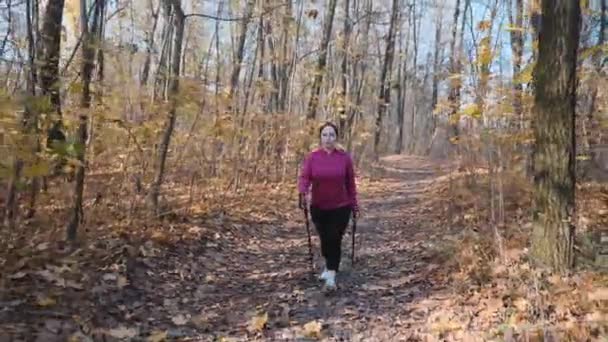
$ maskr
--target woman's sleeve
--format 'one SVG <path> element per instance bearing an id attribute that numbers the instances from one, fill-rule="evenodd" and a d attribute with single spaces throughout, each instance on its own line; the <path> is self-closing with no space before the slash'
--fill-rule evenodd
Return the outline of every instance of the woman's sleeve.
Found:
<path id="1" fill-rule="evenodd" d="M 347 179 L 346 186 L 350 201 L 353 209 L 358 209 L 358 199 L 356 181 L 356 177 L 353 164 L 352 158 L 348 155 L 347 162 Z"/>
<path id="2" fill-rule="evenodd" d="M 298 187 L 299 193 L 307 194 L 309 190 L 311 183 L 311 165 L 312 159 L 310 154 L 305 159 L 302 166 L 298 181 Z"/>

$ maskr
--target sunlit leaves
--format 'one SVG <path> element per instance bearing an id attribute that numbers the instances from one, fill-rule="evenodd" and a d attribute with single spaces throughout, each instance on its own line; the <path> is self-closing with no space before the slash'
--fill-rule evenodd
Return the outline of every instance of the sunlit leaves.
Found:
<path id="1" fill-rule="evenodd" d="M 535 63 L 531 63 L 527 65 L 520 72 L 519 74 L 515 75 L 513 82 L 517 84 L 521 84 L 530 83 L 533 79 L 533 73 L 535 65 Z"/>
<path id="2" fill-rule="evenodd" d="M 256 315 L 250 319 L 252 320 L 249 322 L 248 330 L 251 332 L 258 332 L 263 330 L 266 326 L 268 322 L 268 314 L 266 311 L 265 313 L 257 315 Z"/>
<path id="3" fill-rule="evenodd" d="M 481 31 L 483 31 L 481 32 L 490 30 L 492 26 L 492 22 L 489 20 L 484 20 L 477 23 L 477 30 Z"/>
<path id="4" fill-rule="evenodd" d="M 467 105 L 460 111 L 460 115 L 465 116 L 471 117 L 477 119 L 481 118 L 482 114 L 482 109 L 475 103 Z"/>

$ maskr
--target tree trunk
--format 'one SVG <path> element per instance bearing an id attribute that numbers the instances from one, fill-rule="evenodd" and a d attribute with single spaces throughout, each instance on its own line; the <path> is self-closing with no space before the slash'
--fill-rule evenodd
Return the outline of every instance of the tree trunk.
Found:
<path id="1" fill-rule="evenodd" d="M 291 35 L 289 31 L 290 24 L 293 18 L 292 15 L 292 0 L 285 0 L 285 16 L 282 23 L 283 32 L 282 33 L 282 55 L 281 57 L 282 65 L 280 69 L 280 81 L 278 105 L 278 110 L 284 113 L 287 108 L 287 101 L 289 90 L 290 60 L 288 50 Z"/>
<path id="2" fill-rule="evenodd" d="M 339 110 L 339 129 L 340 139 L 343 140 L 345 136 L 346 128 L 346 122 L 349 104 L 347 83 L 348 73 L 349 49 L 349 44 L 351 28 L 350 17 L 350 0 L 345 0 L 344 11 L 345 9 L 344 28 L 344 33 L 343 52 L 341 68 L 341 106 Z"/>
<path id="3" fill-rule="evenodd" d="M 435 37 L 435 45 L 433 59 L 433 67 L 432 88 L 431 107 L 431 111 L 435 110 L 438 100 L 438 88 L 440 69 L 440 61 L 441 57 L 440 54 L 442 22 L 441 18 L 443 13 L 440 13 L 437 19 Z M 457 0 L 457 5 L 459 5 L 459 0 Z"/>
<path id="4" fill-rule="evenodd" d="M 316 112 L 318 105 L 321 86 L 327 62 L 327 54 L 329 42 L 331 37 L 333 21 L 337 0 L 329 0 L 329 4 L 327 8 L 327 13 L 322 40 L 319 53 L 319 56 L 316 69 L 314 72 L 314 81 L 311 90 L 311 94 L 308 106 L 307 119 L 312 120 L 316 120 Z"/>
<path id="5" fill-rule="evenodd" d="M 534 106 L 535 122 L 535 154 L 534 158 L 535 186 L 535 203 L 534 230 L 532 238 L 532 253 L 537 261 L 557 271 L 565 271 L 573 266 L 573 247 L 575 196 L 575 115 L 576 93 L 576 65 L 580 31 L 581 15 L 579 1 L 563 0 L 542 0 L 542 24 L 540 32 L 538 61 L 535 72 L 535 80 L 536 90 Z"/>
<path id="6" fill-rule="evenodd" d="M 416 5 L 418 1 L 414 0 L 412 4 L 412 15 L 413 49 L 413 59 L 412 76 L 413 80 L 412 85 L 412 104 L 411 113 L 410 130 L 409 143 L 408 150 L 410 153 L 414 151 L 416 144 L 415 136 L 416 128 L 416 111 L 417 107 L 418 81 L 418 77 L 417 73 L 418 67 L 417 63 L 419 43 L 419 27 L 417 23 Z M 421 18 L 420 20 L 418 22 L 421 22 Z"/>
<path id="7" fill-rule="evenodd" d="M 377 109 L 377 113 L 375 125 L 374 146 L 374 158 L 378 158 L 380 153 L 379 148 L 382 129 L 383 117 L 386 109 L 390 103 L 391 81 L 390 76 L 394 54 L 395 34 L 396 23 L 398 14 L 398 0 L 393 0 L 390 22 L 384 61 L 381 72 L 380 81 L 379 101 Z M 387 82 L 387 77 L 389 78 L 388 83 Z"/>
<path id="8" fill-rule="evenodd" d="M 245 13 L 242 21 L 241 22 L 241 27 L 236 58 L 234 62 L 233 68 L 230 81 L 229 99 L 229 103 L 233 106 L 232 101 L 238 85 L 239 76 L 240 76 L 241 65 L 243 61 L 244 52 L 244 48 L 247 35 L 247 28 L 253 12 L 255 2 L 253 0 L 249 0 L 246 5 Z"/>
<path id="9" fill-rule="evenodd" d="M 40 86 L 42 95 L 49 97 L 52 108 L 51 112 L 55 115 L 51 120 L 53 123 L 48 132 L 47 145 L 51 144 L 55 137 L 62 136 L 61 103 L 60 91 L 59 68 L 61 33 L 64 5 L 64 0 L 49 0 L 46 7 L 41 35 L 41 51 Z"/>
<path id="10" fill-rule="evenodd" d="M 352 149 L 353 132 L 355 131 L 356 119 L 362 112 L 361 107 L 363 99 L 363 91 L 366 79 L 367 65 L 367 58 L 369 54 L 369 39 L 371 24 L 371 19 L 373 4 L 372 0 L 367 0 L 365 3 L 365 23 L 362 34 L 362 43 L 358 43 L 358 50 L 355 64 L 353 67 L 353 80 L 351 93 L 353 93 L 355 98 L 355 105 L 350 110 L 347 125 L 349 132 L 347 147 L 348 151 Z M 358 63 L 360 67 L 356 67 Z M 360 73 L 357 75 L 357 70 Z"/>
<path id="11" fill-rule="evenodd" d="M 9 180 L 4 218 L 6 220 L 5 224 L 10 228 L 14 228 L 16 219 L 18 212 L 17 184 L 21 177 L 21 173 L 24 163 L 20 156 L 14 155 L 13 172 Z M 26 0 L 26 19 L 28 42 L 28 65 L 27 90 L 27 95 L 34 98 L 36 94 L 36 85 L 35 43 L 33 31 L 33 22 L 32 0 Z M 22 123 L 22 127 L 25 137 L 29 136 L 31 132 L 36 126 L 37 114 L 27 100 L 26 103 Z M 37 190 L 37 180 L 33 177 L 31 186 L 30 209 L 28 215 L 31 218 L 33 215 Z M 36 138 L 33 142 L 34 146 L 34 155 L 38 150 L 38 142 Z M 9 26 L 12 25 L 9 21 Z M 11 10 L 9 7 L 9 14 Z"/>
<path id="12" fill-rule="evenodd" d="M 73 205 L 71 211 L 70 219 L 67 225 L 67 239 L 70 241 L 75 241 L 77 233 L 77 229 L 83 217 L 83 195 L 86 163 L 85 158 L 87 134 L 88 118 L 91 105 L 91 94 L 90 87 L 95 61 L 95 46 L 100 42 L 96 42 L 97 34 L 100 24 L 103 5 L 101 2 L 106 0 L 96 0 L 96 7 L 91 28 L 89 28 L 87 12 L 87 7 L 86 0 L 81 0 L 80 7 L 82 46 L 82 61 L 81 68 L 82 90 L 80 102 L 81 112 L 79 116 L 79 124 L 77 138 L 77 146 L 76 153 L 79 163 L 76 169 L 76 174 L 74 187 Z"/>
<path id="13" fill-rule="evenodd" d="M 397 117 L 398 133 L 396 149 L 396 153 L 400 155 L 403 151 L 404 137 L 405 109 L 405 105 L 407 100 L 408 88 L 408 83 L 409 79 L 408 74 L 408 60 L 410 40 L 409 38 L 411 30 L 409 26 L 411 22 L 411 16 L 412 14 L 410 10 L 408 13 L 408 29 L 407 33 L 405 37 L 405 51 L 403 59 L 403 67 L 402 65 L 403 75 L 399 80 L 400 84 L 399 91 L 399 99 Z"/>
<path id="14" fill-rule="evenodd" d="M 510 35 L 513 58 L 513 101 L 514 113 L 519 121 L 519 128 L 524 129 L 523 104 L 523 88 L 522 83 L 517 81 L 517 77 L 520 75 L 523 56 L 524 37 L 523 18 L 523 0 L 515 0 L 516 6 L 516 11 L 515 18 L 513 18 L 512 11 L 512 4 L 509 5 L 509 15 L 512 28 Z"/>
<path id="15" fill-rule="evenodd" d="M 169 94 L 170 107 L 161 141 L 159 145 L 157 166 L 155 178 L 150 190 L 148 197 L 148 201 L 152 212 L 157 215 L 159 214 L 158 207 L 158 199 L 165 172 L 165 167 L 169 146 L 175 123 L 178 98 L 181 54 L 184 31 L 185 16 L 180 5 L 179 0 L 166 0 L 168 5 L 172 5 L 174 14 L 173 19 L 173 23 L 175 30 L 173 55 L 172 60 Z"/>
<path id="16" fill-rule="evenodd" d="M 143 68 L 142 75 L 140 80 L 140 84 L 142 87 L 146 85 L 148 80 L 153 48 L 154 50 L 154 40 L 160 12 L 160 8 L 162 0 L 160 0 L 156 11 L 154 9 L 152 0 L 150 0 L 150 9 L 153 20 L 153 25 L 151 30 L 146 38 L 147 45 L 146 48 L 146 55 Z"/>

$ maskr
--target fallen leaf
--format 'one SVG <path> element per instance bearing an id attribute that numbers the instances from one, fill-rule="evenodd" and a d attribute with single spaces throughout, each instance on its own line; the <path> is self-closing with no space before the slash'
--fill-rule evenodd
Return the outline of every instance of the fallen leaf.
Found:
<path id="1" fill-rule="evenodd" d="M 137 334 L 137 329 L 133 328 L 119 327 L 121 328 L 118 328 L 107 330 L 107 334 L 113 337 L 120 339 L 134 338 Z"/>
<path id="2" fill-rule="evenodd" d="M 117 281 L 117 287 L 119 288 L 123 288 L 129 284 L 129 283 L 128 279 L 124 276 L 118 276 Z"/>
<path id="3" fill-rule="evenodd" d="M 69 337 L 68 342 L 93 342 L 93 339 L 90 337 L 85 335 L 81 332 L 80 331 L 73 334 Z"/>
<path id="4" fill-rule="evenodd" d="M 254 316 L 251 320 L 248 329 L 250 332 L 261 331 L 263 330 L 266 325 L 268 321 L 268 313 L 264 313 L 264 314 Z"/>
<path id="5" fill-rule="evenodd" d="M 167 331 L 155 331 L 145 340 L 148 342 L 161 342 L 166 340 L 167 338 Z"/>
<path id="6" fill-rule="evenodd" d="M 312 321 L 307 323 L 304 325 L 304 333 L 306 337 L 313 338 L 320 338 L 321 336 L 321 332 L 322 326 L 320 322 L 316 321 Z"/>
<path id="7" fill-rule="evenodd" d="M 36 300 L 37 305 L 41 306 L 42 307 L 48 307 L 52 306 L 56 304 L 56 300 L 48 296 L 44 295 L 38 295 L 37 298 L 37 302 Z"/>
<path id="8" fill-rule="evenodd" d="M 48 270 L 42 270 L 44 271 L 40 271 L 36 272 L 36 273 L 49 282 L 54 283 L 54 284 L 62 287 L 66 287 L 67 284 L 65 278 L 61 277 L 56 274 L 54 274 Z"/>
<path id="9" fill-rule="evenodd" d="M 107 273 L 103 275 L 102 279 L 105 281 L 116 281 L 118 277 L 118 275 L 114 273 Z"/>
<path id="10" fill-rule="evenodd" d="M 608 288 L 600 288 L 593 291 L 588 294 L 588 299 L 592 301 L 608 301 Z"/>
<path id="11" fill-rule="evenodd" d="M 187 318 L 182 314 L 179 315 L 172 318 L 172 321 L 174 324 L 179 326 L 184 325 L 188 323 L 189 319 Z"/>
<path id="12" fill-rule="evenodd" d="M 43 251 L 47 249 L 48 249 L 50 244 L 48 242 L 44 242 L 39 244 L 36 246 L 36 248 L 38 251 Z"/>
<path id="13" fill-rule="evenodd" d="M 200 227 L 191 227 L 188 231 L 193 234 L 197 234 L 201 233 L 203 229 Z"/>
<path id="14" fill-rule="evenodd" d="M 18 272 L 9 276 L 9 279 L 16 280 L 24 278 L 27 274 L 26 272 Z"/>
<path id="15" fill-rule="evenodd" d="M 79 290 L 83 290 L 84 288 L 85 287 L 81 284 L 74 281 L 68 280 L 67 280 L 65 284 L 65 286 L 75 289 Z"/>

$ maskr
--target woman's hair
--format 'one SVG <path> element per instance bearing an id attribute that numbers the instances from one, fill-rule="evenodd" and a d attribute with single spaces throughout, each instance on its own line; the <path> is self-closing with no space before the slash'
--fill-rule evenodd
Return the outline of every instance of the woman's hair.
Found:
<path id="1" fill-rule="evenodd" d="M 332 127 L 337 136 L 339 136 L 338 132 L 338 128 L 337 127 L 334 123 L 327 121 L 320 126 L 319 131 L 319 136 L 321 136 L 323 129 L 329 126 L 330 127 Z"/>

